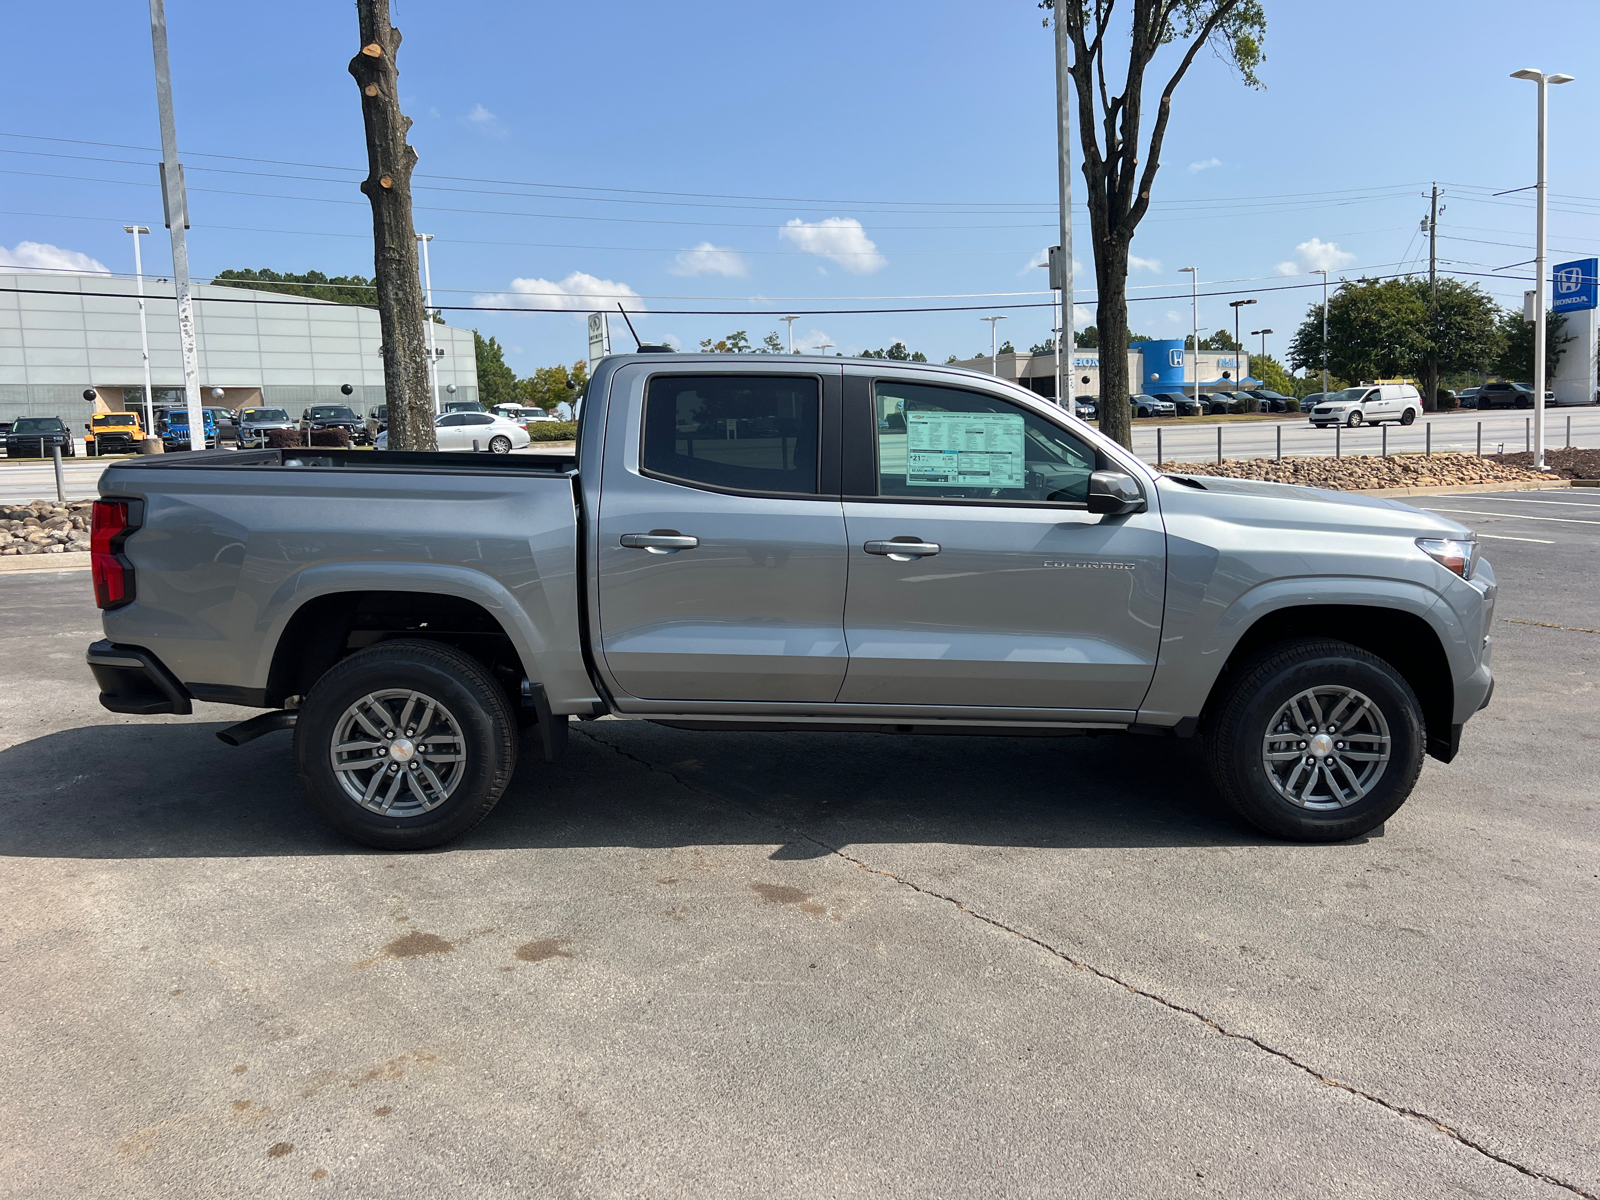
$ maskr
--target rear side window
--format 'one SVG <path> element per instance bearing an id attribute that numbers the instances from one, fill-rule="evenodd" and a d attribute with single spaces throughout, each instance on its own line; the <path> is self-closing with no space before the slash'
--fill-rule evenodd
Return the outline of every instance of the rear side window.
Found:
<path id="1" fill-rule="evenodd" d="M 705 376 L 663 375 L 650 380 L 646 402 L 642 467 L 648 473 L 717 489 L 794 494 L 817 494 L 821 387 L 815 377 L 709 375 Z"/>
<path id="2" fill-rule="evenodd" d="M 965 390 L 894 381 L 878 381 L 875 386 L 879 496 L 921 499 L 1086 504 L 1089 477 L 1098 462 L 1093 448 L 1062 428 L 1005 400 Z"/>

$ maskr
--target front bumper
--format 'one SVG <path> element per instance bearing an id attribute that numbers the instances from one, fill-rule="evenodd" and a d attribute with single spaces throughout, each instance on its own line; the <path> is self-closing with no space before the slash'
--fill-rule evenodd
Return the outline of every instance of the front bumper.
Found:
<path id="1" fill-rule="evenodd" d="M 192 697 L 188 691 L 154 654 L 141 647 L 122 645 L 103 639 L 91 644 L 86 653 L 86 661 L 100 688 L 99 701 L 111 712 L 136 715 L 174 714 L 187 715 L 192 713 Z"/>

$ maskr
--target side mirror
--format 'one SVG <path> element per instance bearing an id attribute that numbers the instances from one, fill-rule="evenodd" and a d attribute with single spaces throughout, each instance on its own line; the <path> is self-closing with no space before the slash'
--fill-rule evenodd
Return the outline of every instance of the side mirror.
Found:
<path id="1" fill-rule="evenodd" d="M 1134 477 L 1122 471 L 1094 471 L 1088 480 L 1087 509 L 1090 513 L 1106 515 L 1122 515 L 1146 511 L 1147 504 L 1142 490 Z"/>

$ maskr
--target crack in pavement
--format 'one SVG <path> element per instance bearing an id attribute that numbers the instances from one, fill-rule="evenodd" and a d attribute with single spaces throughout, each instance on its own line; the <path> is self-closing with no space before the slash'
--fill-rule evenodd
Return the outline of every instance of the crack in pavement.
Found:
<path id="1" fill-rule="evenodd" d="M 1499 1154 L 1430 1114 L 1401 1105 L 1324 1074 L 1290 1054 L 1265 1043 L 1251 1035 L 1233 1030 L 1195 1009 L 1129 983 L 1110 972 L 1079 959 L 1036 936 L 972 908 L 953 896 L 929 889 L 894 872 L 870 864 L 770 814 L 754 810 L 725 795 L 697 783 L 617 745 L 578 725 L 574 731 L 655 773 L 662 774 L 685 789 L 738 809 L 753 818 L 771 824 L 869 873 L 876 874 L 927 897 L 947 903 L 965 915 L 1029 943 L 1055 958 L 1167 1009 L 1200 1022 L 1223 1037 L 1243 1041 L 1289 1065 L 1321 1084 L 1375 1104 L 1396 1115 L 1424 1122 L 1448 1138 L 1490 1160 L 1510 1168 L 1527 1177 L 1561 1188 L 1585 1200 L 1600 1200 L 1595 1193 Z"/>

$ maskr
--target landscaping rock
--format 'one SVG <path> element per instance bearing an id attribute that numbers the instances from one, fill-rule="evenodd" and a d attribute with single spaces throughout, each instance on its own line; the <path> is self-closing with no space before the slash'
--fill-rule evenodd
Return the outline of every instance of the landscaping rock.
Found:
<path id="1" fill-rule="evenodd" d="M 1387 488 L 1436 487 L 1557 480 L 1564 477 L 1556 472 L 1534 472 L 1529 466 L 1501 460 L 1531 457 L 1527 455 L 1484 457 L 1460 453 L 1427 455 L 1354 456 L 1237 460 L 1225 460 L 1221 463 L 1161 463 L 1157 469 L 1172 475 L 1213 476 L 1265 481 L 1338 490 L 1369 490 Z"/>

